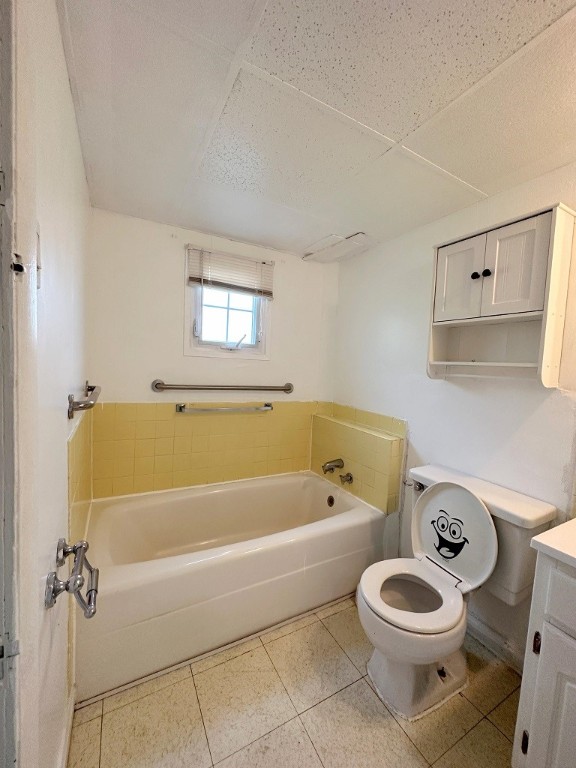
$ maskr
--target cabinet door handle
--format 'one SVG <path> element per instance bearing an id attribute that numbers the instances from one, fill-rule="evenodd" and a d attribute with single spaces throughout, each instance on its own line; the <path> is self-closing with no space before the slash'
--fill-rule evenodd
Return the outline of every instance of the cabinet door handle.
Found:
<path id="1" fill-rule="evenodd" d="M 492 275 L 492 271 L 488 268 L 485 268 L 482 272 L 482 277 L 488 277 Z"/>
<path id="2" fill-rule="evenodd" d="M 475 271 L 471 274 L 471 279 L 474 280 L 479 279 L 481 276 L 479 272 Z"/>

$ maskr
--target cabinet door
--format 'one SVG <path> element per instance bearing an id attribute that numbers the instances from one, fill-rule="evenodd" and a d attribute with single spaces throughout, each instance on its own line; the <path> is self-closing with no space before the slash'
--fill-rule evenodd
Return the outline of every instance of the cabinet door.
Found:
<path id="1" fill-rule="evenodd" d="M 486 233 L 438 249 L 434 311 L 434 322 L 478 317 L 480 313 L 482 293 L 482 280 L 481 275 L 484 265 Z"/>
<path id="2" fill-rule="evenodd" d="M 549 212 L 487 233 L 486 251 L 482 283 L 482 316 L 486 316 L 536 311 L 542 311 L 544 306 L 551 221 L 552 214 Z"/>
<path id="3" fill-rule="evenodd" d="M 573 768 L 576 763 L 576 640 L 545 621 L 542 633 L 541 657 L 538 664 L 538 670 L 534 698 L 534 705 L 527 757 L 527 768 Z"/>

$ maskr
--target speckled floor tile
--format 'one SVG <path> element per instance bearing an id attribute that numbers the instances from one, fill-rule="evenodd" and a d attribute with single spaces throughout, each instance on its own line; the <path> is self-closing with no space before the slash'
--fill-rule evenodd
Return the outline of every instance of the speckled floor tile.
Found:
<path id="1" fill-rule="evenodd" d="M 427 763 L 382 703 L 364 681 L 360 680 L 301 715 L 301 719 L 320 757 L 325 768 L 426 768 Z"/>
<path id="2" fill-rule="evenodd" d="M 272 630 L 267 631 L 261 634 L 260 637 L 263 643 L 267 644 L 312 624 L 318 622 L 318 618 L 315 614 L 311 614 Z"/>
<path id="3" fill-rule="evenodd" d="M 395 718 L 404 731 L 428 761 L 432 763 L 447 751 L 482 719 L 482 714 L 466 699 L 459 694 L 452 698 L 438 709 L 416 721 L 410 722 L 396 715 Z"/>
<path id="4" fill-rule="evenodd" d="M 346 599 L 335 604 L 330 605 L 317 611 L 316 614 L 320 619 L 328 618 L 327 617 L 345 610 L 355 605 L 354 601 L 350 598 L 346 598 Z"/>
<path id="5" fill-rule="evenodd" d="M 218 762 L 294 717 L 296 712 L 265 650 L 261 647 L 196 675 L 195 680 L 202 714 L 214 762 Z"/>
<path id="6" fill-rule="evenodd" d="M 473 638 L 467 635 L 464 647 L 467 655 L 469 684 L 463 692 L 464 696 L 485 715 L 489 713 L 515 690 L 520 684 L 521 680 L 520 676 L 503 662 L 496 658 L 492 653 Z"/>
<path id="7" fill-rule="evenodd" d="M 102 701 L 100 701 L 95 703 L 74 711 L 73 727 L 89 721 L 101 716 L 102 714 Z"/>
<path id="8" fill-rule="evenodd" d="M 191 678 L 190 666 L 186 666 L 181 668 L 139 684 L 122 692 L 113 695 L 108 697 L 103 700 L 103 712 L 106 714 L 146 696 L 170 686 L 176 683 Z"/>
<path id="9" fill-rule="evenodd" d="M 68 768 L 99 768 L 100 754 L 101 718 L 97 718 L 76 726 L 72 730 L 70 747 L 68 759 Z"/>
<path id="10" fill-rule="evenodd" d="M 269 643 L 266 648 L 298 712 L 302 712 L 360 678 L 360 674 L 321 622 L 318 622 L 296 632 Z"/>
<path id="11" fill-rule="evenodd" d="M 104 715 L 102 729 L 102 744 L 100 768 L 182 768 L 189 766 L 197 768 L 207 768 L 212 764 L 192 677 L 189 678 L 137 700 Z"/>
<path id="12" fill-rule="evenodd" d="M 359 620 L 356 607 L 353 603 L 352 606 L 343 611 L 329 616 L 323 619 L 323 623 L 336 640 L 359 671 L 364 675 L 366 674 L 366 665 L 372 654 L 373 648 L 366 636 Z"/>
<path id="13" fill-rule="evenodd" d="M 512 746 L 508 739 L 493 725 L 484 718 L 473 729 L 434 764 L 434 768 L 463 768 L 464 766 L 472 768 L 510 768 L 512 752 Z"/>
<path id="14" fill-rule="evenodd" d="M 214 654 L 191 664 L 191 669 L 193 674 L 198 674 L 214 667 L 220 664 L 235 658 L 249 651 L 263 646 L 257 637 L 248 641 L 236 645 L 223 651 Z"/>
<path id="15" fill-rule="evenodd" d="M 319 759 L 307 733 L 297 717 L 249 745 L 218 764 L 218 768 L 322 768 L 322 764 Z"/>
<path id="16" fill-rule="evenodd" d="M 487 716 L 490 721 L 511 741 L 513 742 L 516 723 L 520 692 L 519 688 L 506 699 Z"/>

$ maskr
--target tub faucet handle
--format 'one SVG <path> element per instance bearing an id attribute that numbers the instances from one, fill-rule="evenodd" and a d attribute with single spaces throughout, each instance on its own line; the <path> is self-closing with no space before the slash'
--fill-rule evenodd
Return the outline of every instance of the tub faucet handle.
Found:
<path id="1" fill-rule="evenodd" d="M 339 458 L 340 459 L 331 460 L 326 462 L 322 465 L 322 469 L 324 474 L 329 473 L 327 472 L 333 473 L 335 469 L 341 469 L 344 467 L 344 463 L 343 459 Z"/>
<path id="2" fill-rule="evenodd" d="M 348 472 L 349 473 L 339 475 L 342 484 L 351 484 L 353 481 L 353 477 L 352 473 Z"/>

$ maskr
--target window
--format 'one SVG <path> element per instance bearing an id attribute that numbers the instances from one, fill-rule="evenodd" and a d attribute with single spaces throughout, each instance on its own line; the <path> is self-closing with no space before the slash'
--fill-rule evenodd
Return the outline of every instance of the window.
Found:
<path id="1" fill-rule="evenodd" d="M 267 359 L 268 306 L 273 296 L 272 285 L 273 263 L 253 260 L 195 249 L 189 246 L 187 250 L 187 315 L 185 341 L 185 354 L 223 357 L 232 354 L 247 357 Z"/>

